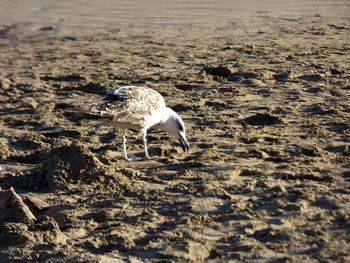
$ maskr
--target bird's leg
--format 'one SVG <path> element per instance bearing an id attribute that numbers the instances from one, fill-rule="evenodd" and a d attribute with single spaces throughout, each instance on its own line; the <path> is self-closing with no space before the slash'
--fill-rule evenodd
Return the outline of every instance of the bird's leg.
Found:
<path id="1" fill-rule="evenodd" d="M 144 148 L 145 154 L 145 159 L 148 160 L 156 159 L 159 157 L 157 156 L 150 157 L 148 153 L 147 145 L 147 141 L 146 137 L 147 133 L 147 130 L 144 130 L 142 136 L 142 140 Z"/>
<path id="2" fill-rule="evenodd" d="M 125 160 L 130 162 L 136 160 L 133 157 L 129 158 L 128 158 L 127 154 L 126 145 L 126 141 L 127 141 L 125 136 L 126 130 L 127 129 L 122 129 L 122 138 L 123 150 L 124 158 Z"/>

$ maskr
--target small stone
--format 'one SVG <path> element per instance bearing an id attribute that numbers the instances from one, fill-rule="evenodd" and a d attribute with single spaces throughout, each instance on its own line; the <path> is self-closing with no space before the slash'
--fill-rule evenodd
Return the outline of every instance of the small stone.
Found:
<path id="1" fill-rule="evenodd" d="M 271 193 L 272 192 L 279 193 L 283 193 L 287 192 L 284 186 L 282 185 L 277 185 L 275 186 L 270 188 Z"/>

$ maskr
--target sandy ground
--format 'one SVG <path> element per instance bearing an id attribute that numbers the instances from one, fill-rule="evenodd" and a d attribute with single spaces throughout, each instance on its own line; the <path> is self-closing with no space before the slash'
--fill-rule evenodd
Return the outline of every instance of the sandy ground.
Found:
<path id="1" fill-rule="evenodd" d="M 24 1 L 8 1 L 0 2 L 0 187 L 0 262 L 263 262 L 350 262 L 350 102 L 350 13 L 348 1 L 206 1 L 93 1 Z M 143 151 L 139 135 L 129 132 L 128 149 L 140 161 L 131 163 L 123 161 L 119 135 L 110 127 L 94 120 L 83 119 L 76 111 L 84 109 L 113 87 L 127 84 L 146 85 L 160 92 L 168 104 L 182 116 L 186 122 L 191 149 L 189 153 L 183 153 L 178 143 L 163 132 L 151 131 L 149 137 L 149 154 L 161 156 L 157 161 L 143 161 Z"/>

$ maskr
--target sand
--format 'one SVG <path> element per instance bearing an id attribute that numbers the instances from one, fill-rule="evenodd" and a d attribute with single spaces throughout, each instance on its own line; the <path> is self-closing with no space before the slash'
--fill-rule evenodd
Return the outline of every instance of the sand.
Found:
<path id="1" fill-rule="evenodd" d="M 350 10 L 348 1 L 276 1 L 127 1 L 53 1 L 33 0 L 21 2 L 8 0 L 0 2 L 0 262 L 284 262 L 350 262 L 350 102 Z M 124 161 L 119 134 L 106 124 L 83 118 L 78 112 L 85 109 L 107 91 L 120 85 L 145 85 L 159 91 L 169 105 L 182 116 L 186 123 L 191 150 L 183 153 L 177 141 L 160 131 L 152 130 L 149 135 L 149 155 L 160 155 L 158 160 L 144 161 L 141 138 L 133 132 L 128 133 L 128 149 L 139 161 L 131 163 Z"/>

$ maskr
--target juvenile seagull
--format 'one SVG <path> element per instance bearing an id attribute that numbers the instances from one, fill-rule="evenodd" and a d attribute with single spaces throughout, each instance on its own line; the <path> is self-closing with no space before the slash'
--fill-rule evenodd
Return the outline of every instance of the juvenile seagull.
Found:
<path id="1" fill-rule="evenodd" d="M 184 122 L 180 116 L 165 104 L 164 98 L 156 91 L 146 87 L 128 86 L 124 86 L 117 89 L 112 90 L 105 95 L 100 101 L 92 104 L 89 110 L 90 114 L 96 115 L 113 125 L 114 127 L 122 130 L 122 138 L 124 157 L 127 161 L 133 161 L 133 158 L 128 158 L 126 147 L 126 139 L 125 134 L 127 129 L 133 129 L 139 131 L 142 136 L 146 160 L 152 159 L 148 153 L 146 135 L 149 128 L 154 127 L 159 128 L 169 133 L 173 136 L 178 139 L 184 151 L 189 151 L 189 144 L 186 138 Z"/>

